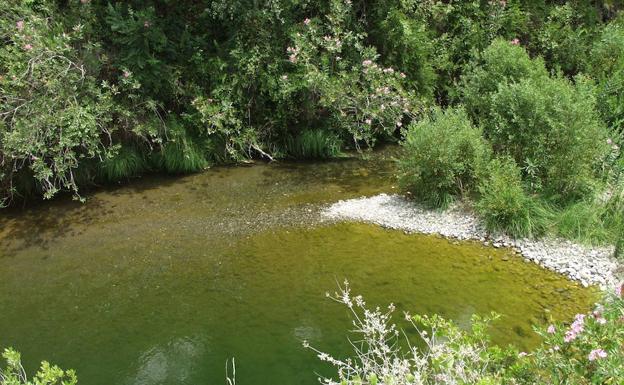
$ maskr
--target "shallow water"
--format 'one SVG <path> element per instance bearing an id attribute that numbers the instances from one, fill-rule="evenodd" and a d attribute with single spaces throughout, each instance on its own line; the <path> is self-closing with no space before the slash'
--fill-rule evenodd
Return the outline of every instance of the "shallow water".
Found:
<path id="1" fill-rule="evenodd" d="M 31 371 L 42 358 L 77 370 L 82 385 L 139 384 L 205 384 L 224 383 L 226 359 L 236 357 L 237 381 L 242 384 L 315 384 L 315 372 L 332 373 L 300 345 L 305 338 L 315 346 L 340 356 L 349 350 L 345 332 L 349 326 L 346 310 L 325 298 L 325 292 L 336 289 L 336 282 L 348 278 L 355 292 L 364 295 L 372 305 L 397 304 L 397 319 L 403 311 L 440 313 L 466 326 L 471 314 L 496 311 L 504 316 L 492 329 L 495 343 L 514 343 L 527 350 L 539 342 L 530 325 L 553 318 L 566 319 L 590 306 L 595 294 L 555 274 L 541 269 L 504 250 L 486 248 L 479 244 L 454 242 L 430 236 L 409 235 L 364 224 L 318 224 L 320 205 L 341 199 L 393 191 L 391 150 L 373 155 L 370 160 L 346 160 L 322 163 L 285 163 L 233 168 L 216 168 L 200 174 L 177 178 L 147 177 L 125 186 L 98 191 L 85 205 L 61 199 L 29 210 L 4 211 L 0 227 L 0 345 L 17 347 Z"/>

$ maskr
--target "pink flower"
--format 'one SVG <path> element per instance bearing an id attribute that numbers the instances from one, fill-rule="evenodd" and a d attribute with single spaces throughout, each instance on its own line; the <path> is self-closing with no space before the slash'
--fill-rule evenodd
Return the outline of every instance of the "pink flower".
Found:
<path id="1" fill-rule="evenodd" d="M 512 39 L 510 43 L 513 45 L 519 45 L 520 43 L 519 39 L 515 38 L 513 39 Z"/>
<path id="2" fill-rule="evenodd" d="M 309 25 L 311 21 L 309 18 L 307 18 L 302 22 L 306 25 Z"/>
<path id="3" fill-rule="evenodd" d="M 610 145 L 613 143 L 612 139 L 610 138 L 607 139 L 607 144 Z"/>
<path id="4" fill-rule="evenodd" d="M 594 361 L 601 358 L 605 358 L 607 357 L 607 353 L 602 349 L 594 349 L 589 353 L 588 358 L 590 361 Z"/>
<path id="5" fill-rule="evenodd" d="M 24 27 L 24 21 L 22 20 L 20 20 L 16 22 L 16 27 L 18 31 L 22 31 Z"/>
<path id="6" fill-rule="evenodd" d="M 362 65 L 366 67 L 372 65 L 372 61 L 367 59 L 366 61 L 365 59 L 362 63 Z"/>
<path id="7" fill-rule="evenodd" d="M 621 297 L 622 297 L 622 291 L 624 287 L 624 284 L 622 284 L 617 287 L 616 286 L 615 292 L 616 296 Z"/>
<path id="8" fill-rule="evenodd" d="M 520 358 L 524 357 L 528 355 L 526 352 L 520 352 L 518 355 L 519 359 Z"/>
<path id="9" fill-rule="evenodd" d="M 130 76 L 130 72 L 126 70 L 123 71 L 123 76 L 124 78 L 128 78 Z"/>
<path id="10" fill-rule="evenodd" d="M 30 44 L 26 44 L 25 46 L 24 44 L 24 49 L 26 50 L 30 50 L 34 47 Z"/>
<path id="11" fill-rule="evenodd" d="M 555 326 L 551 324 L 551 325 L 548 326 L 547 331 L 549 334 L 553 334 L 557 331 L 556 330 Z"/>
<path id="12" fill-rule="evenodd" d="M 567 343 L 568 343 L 574 340 L 577 336 L 577 334 L 572 331 L 567 331 L 564 337 L 564 341 Z"/>

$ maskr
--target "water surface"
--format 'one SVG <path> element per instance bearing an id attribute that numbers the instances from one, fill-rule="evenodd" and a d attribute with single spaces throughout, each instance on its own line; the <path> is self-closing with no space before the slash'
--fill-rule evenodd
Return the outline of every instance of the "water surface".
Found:
<path id="1" fill-rule="evenodd" d="M 391 152 L 381 152 L 366 160 L 346 160 L 322 163 L 285 163 L 232 168 L 215 168 L 200 174 L 176 178 L 148 177 L 94 193 L 85 205 L 61 199 L 27 210 L 4 211 L 0 227 L 0 345 L 17 347 L 31 371 L 42 358 L 77 370 L 82 385 L 211 384 L 224 382 L 226 360 L 236 356 L 238 381 L 242 384 L 316 384 L 315 372 L 332 373 L 300 346 L 303 338 L 326 351 L 342 356 L 349 350 L 345 332 L 350 327 L 345 309 L 325 298 L 325 292 L 334 290 L 338 281 L 348 278 L 357 294 L 363 294 L 373 306 L 395 302 L 399 319 L 402 311 L 439 313 L 466 326 L 471 314 L 496 311 L 504 316 L 492 329 L 495 342 L 504 344 L 512 342 L 527 350 L 539 343 L 530 324 L 554 319 L 566 319 L 590 306 L 594 293 L 523 260 L 507 250 L 487 248 L 479 244 L 452 242 L 438 237 L 411 235 L 358 223 L 319 224 L 319 206 L 341 199 L 394 191 Z"/>

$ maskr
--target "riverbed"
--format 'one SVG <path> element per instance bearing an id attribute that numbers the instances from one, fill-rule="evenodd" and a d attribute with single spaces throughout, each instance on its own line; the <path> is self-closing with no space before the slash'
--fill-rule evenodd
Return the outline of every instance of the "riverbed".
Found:
<path id="1" fill-rule="evenodd" d="M 405 310 L 411 313 L 440 313 L 466 327 L 472 313 L 500 312 L 502 319 L 492 327 L 494 342 L 503 345 L 511 342 L 528 351 L 540 341 L 530 325 L 556 319 L 563 320 L 590 309 L 597 292 L 526 261 L 508 249 L 487 247 L 478 242 L 462 242 L 352 222 L 328 223 L 321 220 L 322 209 L 339 200 L 396 192 L 392 149 L 368 155 L 363 159 L 345 159 L 331 162 L 258 164 L 247 167 L 216 167 L 199 174 L 180 177 L 149 176 L 91 193 L 85 205 L 64 198 L 23 210 L 3 211 L 0 226 L 0 346 L 12 346 L 20 351 L 27 368 L 32 371 L 42 359 L 77 370 L 81 385 L 211 384 L 224 382 L 226 361 L 234 356 L 239 384 L 316 384 L 316 373 L 331 374 L 331 370 L 300 344 L 305 339 L 318 348 L 343 358 L 350 351 L 346 333 L 350 325 L 347 312 L 324 296 L 346 278 L 356 294 L 363 294 L 371 305 L 397 304 L 397 321 Z"/>

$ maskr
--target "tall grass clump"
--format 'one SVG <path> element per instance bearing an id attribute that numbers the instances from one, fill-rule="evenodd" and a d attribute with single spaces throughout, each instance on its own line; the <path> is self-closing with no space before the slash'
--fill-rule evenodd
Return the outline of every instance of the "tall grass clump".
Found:
<path id="1" fill-rule="evenodd" d="M 142 173 L 148 168 L 148 164 L 142 154 L 133 146 L 122 146 L 116 154 L 100 163 L 99 168 L 99 177 L 106 182 L 115 182 L 137 176 Z"/>
<path id="2" fill-rule="evenodd" d="M 165 143 L 162 147 L 160 153 L 155 155 L 155 161 L 159 168 L 171 174 L 177 174 L 197 172 L 206 168 L 209 164 L 203 152 L 190 138 L 179 138 Z"/>
<path id="3" fill-rule="evenodd" d="M 403 144 L 403 155 L 399 162 L 399 181 L 403 188 L 412 193 L 415 198 L 437 207 L 444 207 L 457 197 L 472 192 L 489 158 L 490 150 L 488 145 L 483 138 L 481 130 L 472 124 L 465 111 L 461 108 L 451 108 L 446 110 L 437 109 L 428 117 L 409 126 Z"/>
<path id="4" fill-rule="evenodd" d="M 478 186 L 479 196 L 475 206 L 477 211 L 490 231 L 501 231 L 516 237 L 522 237 L 539 235 L 545 232 L 552 217 L 552 211 L 536 197 L 529 196 L 524 189 L 520 170 L 512 158 L 506 157 L 493 159 L 487 167 L 488 176 L 481 181 Z"/>
<path id="5" fill-rule="evenodd" d="M 301 159 L 326 159 L 338 157 L 341 152 L 342 142 L 337 134 L 321 129 L 311 129 L 303 131 L 294 137 L 289 137 L 286 142 L 286 151 L 289 156 Z"/>

